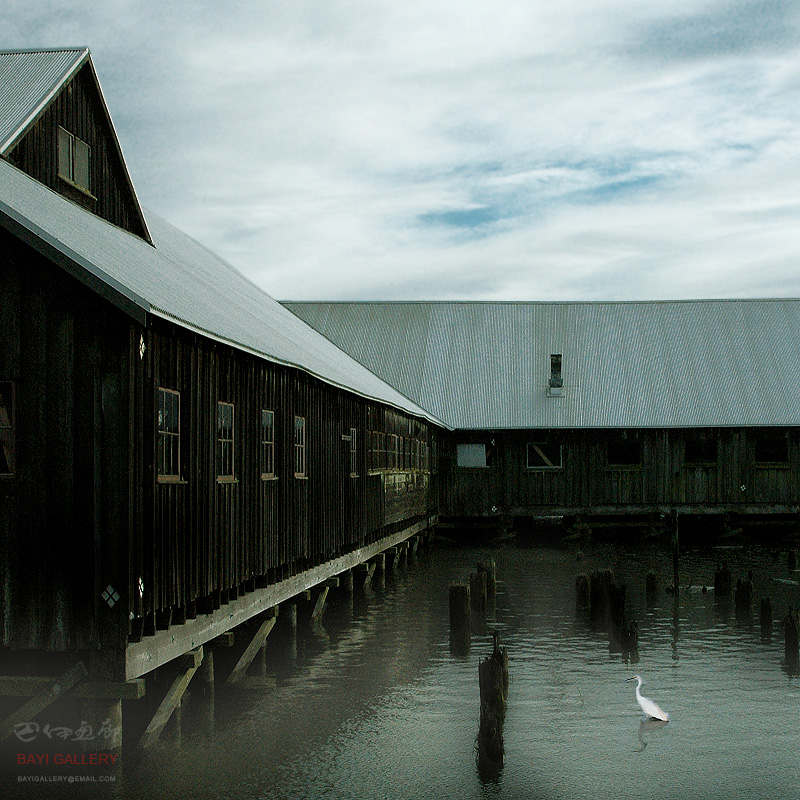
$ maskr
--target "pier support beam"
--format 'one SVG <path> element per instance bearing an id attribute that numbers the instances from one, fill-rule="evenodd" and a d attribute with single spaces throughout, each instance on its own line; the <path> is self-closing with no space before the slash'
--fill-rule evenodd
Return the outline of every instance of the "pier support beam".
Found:
<path id="1" fill-rule="evenodd" d="M 177 659 L 182 671 L 174 680 L 165 697 L 144 733 L 137 747 L 139 751 L 145 750 L 157 741 L 170 718 L 175 710 L 179 705 L 189 683 L 203 660 L 203 647 L 201 646 Z"/>
<path id="2" fill-rule="evenodd" d="M 231 673 L 228 678 L 227 685 L 234 685 L 240 682 L 245 676 L 248 668 L 264 645 L 268 636 L 275 624 L 278 611 L 278 607 L 274 607 L 265 612 L 265 618 L 250 642 Z"/>

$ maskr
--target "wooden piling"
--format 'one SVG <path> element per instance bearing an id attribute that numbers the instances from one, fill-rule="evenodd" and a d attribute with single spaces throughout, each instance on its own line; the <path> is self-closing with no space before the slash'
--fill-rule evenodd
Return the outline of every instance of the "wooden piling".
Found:
<path id="1" fill-rule="evenodd" d="M 507 647 L 501 647 L 496 643 L 491 656 L 479 663 L 480 710 L 479 747 L 479 762 L 482 767 L 502 767 L 504 756 L 503 728 L 507 704 L 509 677 Z"/>
<path id="2" fill-rule="evenodd" d="M 677 598 L 679 595 L 680 582 L 679 581 L 679 525 L 677 512 L 673 511 L 670 516 L 670 524 L 672 536 L 673 583 L 674 596 Z"/>
<path id="3" fill-rule="evenodd" d="M 739 623 L 752 623 L 752 619 L 754 599 L 754 587 L 752 579 L 749 575 L 748 578 L 743 580 L 737 580 L 736 590 L 734 594 L 735 612 Z"/>
<path id="4" fill-rule="evenodd" d="M 470 585 L 471 607 L 473 613 L 480 616 L 485 616 L 487 608 L 487 586 L 486 573 L 481 571 L 470 574 Z"/>
<path id="5" fill-rule="evenodd" d="M 726 560 L 717 567 L 714 580 L 715 596 L 716 599 L 730 599 L 732 592 L 732 579 L 730 569 Z"/>
<path id="6" fill-rule="evenodd" d="M 471 632 L 471 613 L 470 586 L 463 584 L 455 584 L 450 586 L 449 595 L 450 625 L 450 639 L 451 651 L 455 654 L 464 654 L 469 652 Z"/>
<path id="7" fill-rule="evenodd" d="M 496 565 L 494 560 L 492 558 L 487 562 L 477 562 L 477 572 L 486 574 L 486 587 L 487 599 L 492 601 L 496 596 Z"/>
<path id="8" fill-rule="evenodd" d="M 595 630 L 608 630 L 609 620 L 609 588 L 613 583 L 613 572 L 609 569 L 601 571 L 592 571 L 590 578 L 590 621 Z"/>
<path id="9" fill-rule="evenodd" d="M 625 622 L 625 613 L 626 589 L 625 585 L 618 585 L 611 583 L 608 588 L 609 592 L 608 596 L 609 602 L 608 616 L 609 620 L 609 651 L 613 653 L 623 651 L 623 635 L 626 631 Z"/>
<path id="10" fill-rule="evenodd" d="M 769 641 L 772 635 L 773 619 L 773 611 L 770 597 L 761 598 L 760 613 L 760 621 L 761 637 L 762 641 Z"/>
<path id="11" fill-rule="evenodd" d="M 800 652 L 798 648 L 798 641 L 800 630 L 800 625 L 798 621 L 798 614 L 796 610 L 790 608 L 783 622 L 782 626 L 784 630 L 785 646 L 785 658 L 787 667 L 793 671 L 797 670 L 800 659 Z"/>

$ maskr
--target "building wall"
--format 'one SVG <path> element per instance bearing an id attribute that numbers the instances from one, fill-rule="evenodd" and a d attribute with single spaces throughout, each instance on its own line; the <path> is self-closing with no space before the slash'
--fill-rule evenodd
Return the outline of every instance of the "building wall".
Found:
<path id="1" fill-rule="evenodd" d="M 600 508 L 695 506 L 699 511 L 730 507 L 745 510 L 792 511 L 800 501 L 800 434 L 793 428 L 694 429 L 642 430 L 460 431 L 449 435 L 441 475 L 441 513 L 446 516 L 478 516 L 502 513 L 569 513 Z M 484 467 L 458 466 L 458 444 L 484 444 L 492 464 Z M 554 468 L 541 466 L 541 458 L 534 458 L 538 466 L 528 467 L 528 443 L 539 444 L 546 455 L 561 445 L 561 462 Z M 623 460 L 630 444 L 615 450 L 621 442 L 638 442 L 639 462 L 632 464 L 609 463 L 609 450 Z"/>
<path id="2" fill-rule="evenodd" d="M 123 647 L 127 640 L 209 610 L 242 594 L 345 553 L 436 513 L 436 496 L 429 466 L 407 457 L 380 461 L 370 447 L 374 431 L 407 443 L 429 442 L 436 434 L 428 423 L 330 386 L 297 369 L 268 362 L 150 315 L 143 326 L 0 228 L 0 492 L 0 648 L 58 650 Z M 180 393 L 179 468 L 173 476 L 159 475 L 159 389 Z M 232 475 L 220 479 L 219 401 L 234 410 Z M 274 411 L 274 475 L 262 476 L 261 422 L 263 409 Z M 295 416 L 305 419 L 305 475 L 295 476 Z"/>
<path id="3" fill-rule="evenodd" d="M 117 644 L 128 632 L 127 603 L 113 609 L 100 596 L 108 585 L 124 597 L 127 593 L 127 543 L 137 510 L 130 480 L 134 468 L 133 417 L 129 399 L 136 326 L 108 304 L 0 229 L 0 382 L 14 390 L 13 413 L 5 409 L 4 445 L 13 445 L 13 455 L 0 480 L 0 645 L 15 648 L 77 649 Z"/>

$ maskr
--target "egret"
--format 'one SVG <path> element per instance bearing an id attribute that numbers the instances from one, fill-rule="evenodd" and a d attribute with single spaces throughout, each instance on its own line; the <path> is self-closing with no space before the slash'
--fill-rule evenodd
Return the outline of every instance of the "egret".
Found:
<path id="1" fill-rule="evenodd" d="M 637 701 L 643 712 L 651 719 L 661 720 L 665 722 L 669 721 L 669 715 L 665 712 L 654 702 L 648 698 L 641 695 L 640 690 L 643 681 L 640 676 L 636 675 L 626 681 L 638 681 L 635 691 Z"/>

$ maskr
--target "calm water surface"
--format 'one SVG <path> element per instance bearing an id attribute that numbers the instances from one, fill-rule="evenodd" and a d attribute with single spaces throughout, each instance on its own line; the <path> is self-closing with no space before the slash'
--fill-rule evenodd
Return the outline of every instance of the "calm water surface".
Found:
<path id="1" fill-rule="evenodd" d="M 660 544 L 617 546 L 596 544 L 585 557 L 574 549 L 518 540 L 495 548 L 461 548 L 438 544 L 387 580 L 385 589 L 328 606 L 322 632 L 301 634 L 295 654 L 285 636 L 270 637 L 268 667 L 273 687 L 219 695 L 215 728 L 212 732 L 187 717 L 181 738 L 161 740 L 147 763 L 126 771 L 113 790 L 118 797 L 244 798 L 514 798 L 799 798 L 798 719 L 800 681 L 783 666 L 783 637 L 778 623 L 789 605 L 800 605 L 796 574 L 789 574 L 785 551 L 749 546 L 686 552 L 683 557 L 676 630 L 674 599 L 663 590 L 671 581 L 671 562 Z M 576 621 L 574 581 L 578 573 L 609 566 L 628 589 L 627 617 L 640 623 L 639 662 L 629 664 L 609 653 L 607 637 Z M 476 767 L 475 748 L 479 712 L 477 663 L 491 651 L 491 632 L 497 629 L 509 649 L 511 681 L 505 730 L 506 764 L 495 780 L 482 779 Z M 447 590 L 451 582 L 466 579 L 478 560 L 490 557 L 498 563 L 498 596 L 484 635 L 474 635 L 468 658 L 450 655 Z M 752 627 L 739 623 L 729 609 L 717 607 L 712 589 L 714 565 L 727 557 L 735 579 L 753 569 L 756 605 Z M 627 678 L 636 672 L 644 677 L 643 691 L 672 715 L 669 725 L 648 731 Z M 771 596 L 776 618 L 772 641 L 761 642 L 757 607 L 762 596 Z M 659 603 L 652 608 L 645 605 L 645 575 L 650 570 L 659 575 Z"/>

